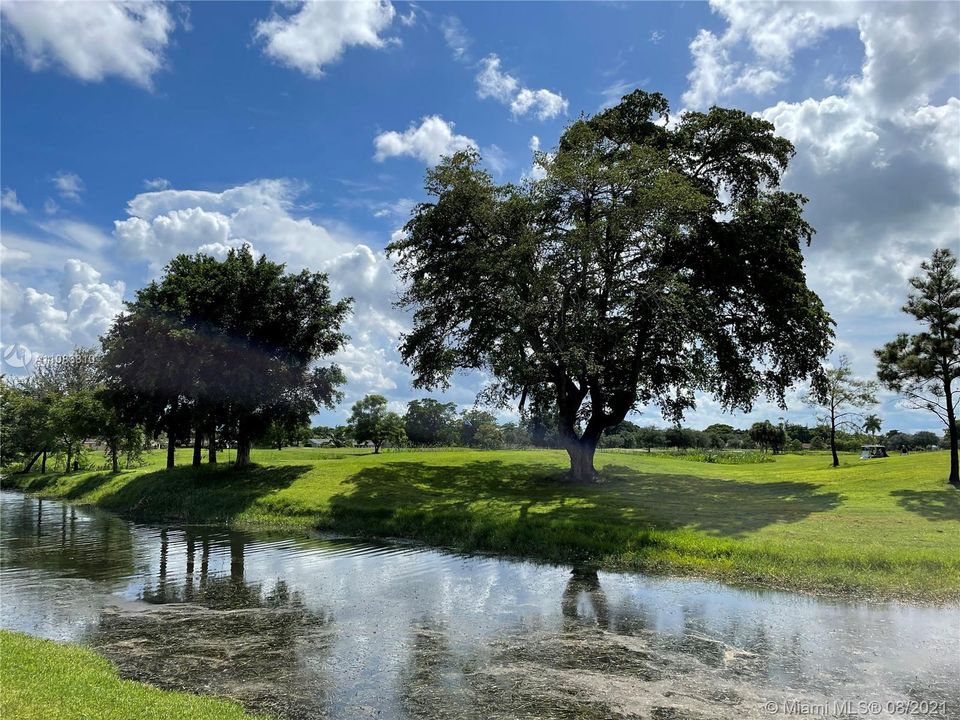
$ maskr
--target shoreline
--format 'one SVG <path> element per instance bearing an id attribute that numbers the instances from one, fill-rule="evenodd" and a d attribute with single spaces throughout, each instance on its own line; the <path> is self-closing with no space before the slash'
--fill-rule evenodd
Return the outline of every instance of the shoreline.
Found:
<path id="1" fill-rule="evenodd" d="M 644 507 L 624 508 L 622 502 L 648 492 L 649 475 L 629 474 L 617 466 L 597 487 L 573 488 L 552 483 L 542 464 L 490 462 L 487 458 L 517 455 L 461 451 L 372 455 L 343 454 L 326 460 L 311 450 L 272 452 L 288 462 L 313 457 L 314 465 L 261 464 L 240 472 L 226 466 L 180 467 L 168 473 L 150 466 L 113 475 L 103 472 L 6 476 L 1 487 L 107 510 L 133 521 L 308 534 L 317 532 L 374 541 L 410 543 L 420 547 L 506 559 L 588 567 L 597 570 L 717 581 L 742 589 L 791 592 L 844 601 L 938 606 L 960 602 L 960 559 L 951 559 L 953 516 L 949 506 L 944 528 L 924 519 L 944 546 L 939 549 L 909 530 L 902 531 L 901 543 L 917 545 L 917 550 L 896 549 L 892 532 L 874 518 L 858 532 L 864 542 L 851 546 L 838 537 L 828 545 L 820 527 L 801 543 L 795 526 L 810 520 L 794 510 L 749 534 L 750 507 L 737 507 L 765 488 L 750 486 L 747 478 L 770 469 L 773 463 L 736 469 L 724 490 L 745 494 L 726 503 L 700 501 L 704 508 L 732 515 L 709 520 L 722 531 L 710 533 L 648 521 Z M 495 476 L 475 485 L 450 476 L 460 471 L 448 461 L 453 456 L 487 465 Z M 842 494 L 808 491 L 809 517 L 842 509 Z M 797 501 L 800 484 L 778 481 L 773 510 Z M 718 467 L 683 461 L 657 459 L 674 471 L 716 474 Z M 828 519 L 826 528 L 850 521 L 844 514 Z M 718 480 L 694 477 L 692 481 L 704 488 Z M 653 477 L 663 485 L 687 475 Z M 320 481 L 298 489 L 298 484 L 318 475 Z M 787 531 L 788 542 L 772 533 Z M 607 467 L 625 459 L 616 454 Z M 465 471 L 469 482 L 479 475 Z M 599 506 L 602 499 L 614 509 Z"/>

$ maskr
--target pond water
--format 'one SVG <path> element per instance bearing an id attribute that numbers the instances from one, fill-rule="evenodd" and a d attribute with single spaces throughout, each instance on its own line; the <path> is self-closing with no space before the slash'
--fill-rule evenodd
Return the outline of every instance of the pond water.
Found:
<path id="1" fill-rule="evenodd" d="M 117 663 L 123 676 L 170 688 L 233 697 L 250 709 L 288 718 L 749 718 L 785 714 L 798 703 L 837 703 L 879 702 L 882 715 L 904 716 L 886 703 L 901 701 L 938 702 L 934 716 L 960 718 L 960 609 L 831 602 L 793 594 L 738 589 L 711 582 L 611 573 L 447 553 L 401 544 L 135 524 L 99 511 L 6 492 L 0 494 L 0 627 L 91 646 Z"/>

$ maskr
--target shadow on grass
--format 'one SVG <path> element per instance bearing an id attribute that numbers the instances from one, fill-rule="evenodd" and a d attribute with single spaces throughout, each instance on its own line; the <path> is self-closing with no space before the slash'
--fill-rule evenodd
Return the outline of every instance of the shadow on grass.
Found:
<path id="1" fill-rule="evenodd" d="M 353 487 L 331 498 L 331 517 L 335 526 L 351 531 L 408 536 L 459 547 L 537 554 L 570 561 L 602 553 L 634 551 L 663 542 L 664 530 L 683 527 L 726 538 L 739 538 L 771 524 L 797 522 L 813 513 L 829 511 L 841 504 L 842 496 L 836 493 L 820 493 L 816 484 L 797 482 L 755 483 L 674 475 L 649 475 L 624 467 L 605 467 L 597 484 L 581 485 L 562 482 L 562 472 L 554 465 L 530 464 L 506 464 L 499 461 L 478 461 L 452 467 L 399 461 L 366 468 L 343 482 Z"/>
<path id="2" fill-rule="evenodd" d="M 118 476 L 107 472 L 98 472 L 88 476 L 72 487 L 62 495 L 65 499 L 74 500 L 98 489 Z"/>
<path id="3" fill-rule="evenodd" d="M 948 486 L 942 489 L 929 491 L 899 490 L 891 492 L 891 496 L 896 497 L 899 505 L 908 511 L 921 515 L 929 520 L 938 521 L 960 521 L 960 491 Z"/>
<path id="4" fill-rule="evenodd" d="M 755 532 L 769 525 L 798 522 L 812 514 L 833 510 L 843 502 L 843 496 L 835 492 L 823 492 L 817 483 L 790 481 L 766 482 L 761 483 L 695 476 L 638 473 L 634 468 L 610 465 L 604 468 L 603 476 L 624 505 L 642 508 L 662 527 L 689 527 L 712 535 L 738 537 Z"/>
<path id="5" fill-rule="evenodd" d="M 119 475 L 106 471 L 95 472 L 87 470 L 83 470 L 68 474 L 61 471 L 49 471 L 45 473 L 34 472 L 27 474 L 13 474 L 5 477 L 0 485 L 4 489 L 14 489 L 29 493 L 40 493 L 62 481 L 69 482 L 75 475 L 87 475 L 83 480 L 72 486 L 66 491 L 58 495 L 64 498 L 74 500 L 97 489 Z"/>
<path id="6" fill-rule="evenodd" d="M 98 501 L 99 505 L 137 518 L 202 524 L 228 522 L 246 510 L 262 496 L 287 487 L 312 469 L 309 465 L 260 466 L 254 465 L 238 470 L 229 465 L 221 464 L 216 466 L 204 465 L 198 468 L 187 466 L 136 475 L 131 479 L 106 492 Z M 92 482 L 107 482 L 116 477 L 105 472 L 103 481 L 98 481 L 99 475 L 91 478 Z"/>
<path id="7" fill-rule="evenodd" d="M 16 473 L 4 476 L 0 484 L 0 488 L 5 489 L 13 489 L 31 493 L 36 493 L 41 492 L 52 484 L 60 477 L 60 473 L 49 472 L 42 474 L 37 473 L 23 474 Z"/>

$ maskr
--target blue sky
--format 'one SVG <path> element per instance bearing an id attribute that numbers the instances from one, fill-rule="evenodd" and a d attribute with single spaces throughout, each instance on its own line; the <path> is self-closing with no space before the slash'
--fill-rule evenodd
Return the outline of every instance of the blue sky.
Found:
<path id="1" fill-rule="evenodd" d="M 35 354 L 52 354 L 95 341 L 122 305 L 177 252 L 221 252 L 243 242 L 291 266 L 327 270 L 337 292 L 358 298 L 349 347 L 338 357 L 348 374 L 347 403 L 375 390 L 401 406 L 416 395 L 394 348 L 409 319 L 390 306 L 397 287 L 382 251 L 421 195 L 424 170 L 443 152 L 476 146 L 497 179 L 515 182 L 531 171 L 531 147 L 549 151 L 565 125 L 581 113 L 593 113 L 636 87 L 664 92 L 675 113 L 721 103 L 764 115 L 797 145 L 798 157 L 784 182 L 810 197 L 809 217 L 819 232 L 806 260 L 811 283 L 838 322 L 838 347 L 864 376 L 874 372 L 871 350 L 911 324 L 898 310 L 920 261 L 936 246 L 960 247 L 960 86 L 960 5 L 953 3 L 812 4 L 738 3 L 393 3 L 361 0 L 347 4 L 191 3 L 3 3 L 1 157 L 2 306 L 0 316 L 4 352 L 17 344 Z M 901 408 L 887 395 L 879 409 L 887 428 L 936 429 L 936 419 Z M 469 406 L 485 378 L 473 373 L 459 378 L 449 398 Z M 723 418 L 708 397 L 688 421 L 700 427 Z M 736 424 L 785 414 L 762 402 L 752 414 L 731 419 Z M 798 402 L 799 390 L 786 417 L 812 423 L 813 413 Z M 661 422 L 657 410 L 649 407 L 639 421 Z M 345 408 L 319 418 L 334 423 Z"/>

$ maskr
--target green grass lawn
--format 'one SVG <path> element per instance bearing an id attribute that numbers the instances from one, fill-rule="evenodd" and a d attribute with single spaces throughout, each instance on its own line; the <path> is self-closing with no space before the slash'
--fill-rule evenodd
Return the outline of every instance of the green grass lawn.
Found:
<path id="1" fill-rule="evenodd" d="M 151 453 L 147 467 L 114 475 L 104 472 L 10 476 L 4 484 L 81 503 L 91 503 L 144 520 L 331 529 L 350 534 L 404 537 L 461 550 L 489 552 L 620 569 L 695 574 L 741 583 L 867 598 L 942 602 L 960 599 L 960 493 L 945 484 L 948 460 L 945 452 L 921 453 L 865 462 L 849 454 L 835 470 L 827 454 L 784 455 L 762 464 L 718 465 L 642 453 L 599 453 L 600 482 L 592 486 L 572 485 L 561 481 L 567 460 L 563 451 L 489 451 L 456 450 L 384 453 L 290 448 L 253 451 L 255 466 L 239 472 L 226 465 L 163 470 L 163 452 Z M 187 466 L 192 451 L 182 450 L 176 459 Z"/>
<path id="2" fill-rule="evenodd" d="M 81 720 L 92 718 L 100 720 L 169 720 L 173 718 L 189 718 L 193 720 L 251 720 L 238 704 L 228 701 L 160 690 L 141 683 L 121 680 L 112 664 L 91 650 L 71 645 L 63 645 L 7 631 L 0 631 L 0 714 L 4 720 Z"/>

